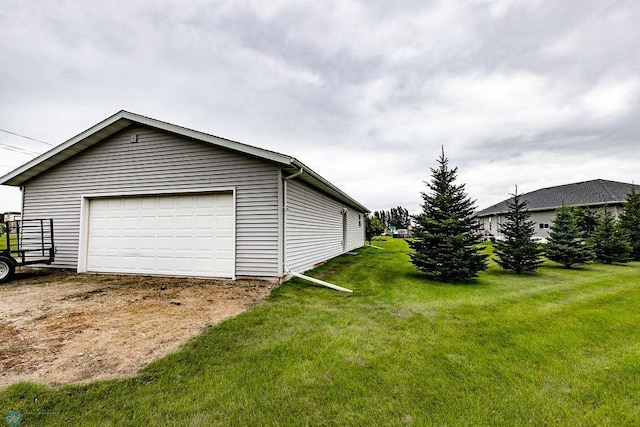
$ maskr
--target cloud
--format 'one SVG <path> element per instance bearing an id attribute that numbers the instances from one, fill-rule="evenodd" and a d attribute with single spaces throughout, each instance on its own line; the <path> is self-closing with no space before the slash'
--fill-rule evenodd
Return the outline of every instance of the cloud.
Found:
<path id="1" fill-rule="evenodd" d="M 429 172 L 443 145 L 480 208 L 503 199 L 516 183 L 526 188 L 597 178 L 639 181 L 633 159 L 640 157 L 638 138 L 640 47 L 640 6 L 637 2 L 472 0 L 467 2 L 375 1 L 189 1 L 69 2 L 54 4 L 32 0 L 8 0 L 0 11 L 0 127 L 59 144 L 122 108 L 231 139 L 296 156 L 374 210 L 402 204 L 417 211 Z M 0 174 L 29 159 L 2 150 Z M 15 210 L 20 197 L 0 195 L 0 201 Z M 19 138 L 11 143 L 28 144 Z"/>

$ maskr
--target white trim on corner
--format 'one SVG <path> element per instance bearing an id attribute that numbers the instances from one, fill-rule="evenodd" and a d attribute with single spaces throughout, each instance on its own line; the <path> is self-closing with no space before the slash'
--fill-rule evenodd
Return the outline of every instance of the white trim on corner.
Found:
<path id="1" fill-rule="evenodd" d="M 232 191 L 232 220 L 234 225 L 233 240 L 233 251 L 232 255 L 233 263 L 232 280 L 236 280 L 236 262 L 237 244 L 236 246 L 237 238 L 237 230 L 238 232 L 236 217 L 236 211 L 237 201 L 236 197 L 237 193 L 234 186 L 231 191 Z"/>
<path id="2" fill-rule="evenodd" d="M 233 243 L 233 263 L 232 280 L 236 280 L 237 225 L 236 216 L 237 193 L 235 185 L 232 187 L 215 187 L 194 189 L 154 191 L 109 192 L 84 194 L 81 195 L 80 229 L 78 255 L 77 273 L 87 273 L 87 254 L 88 233 L 90 210 L 90 201 L 94 199 L 124 197 L 165 196 L 195 194 L 232 193 L 232 213 L 234 226 Z"/>
<path id="3" fill-rule="evenodd" d="M 90 197 L 81 196 L 80 226 L 78 254 L 77 271 L 79 273 L 83 273 L 87 272 L 87 254 L 88 233 L 89 203 Z"/>

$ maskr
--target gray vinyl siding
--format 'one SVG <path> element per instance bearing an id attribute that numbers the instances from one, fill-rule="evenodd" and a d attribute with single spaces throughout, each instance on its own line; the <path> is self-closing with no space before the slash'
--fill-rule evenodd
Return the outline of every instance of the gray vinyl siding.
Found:
<path id="1" fill-rule="evenodd" d="M 24 188 L 24 218 L 54 218 L 56 249 L 56 267 L 77 268 L 80 224 L 81 195 L 100 193 L 170 192 L 236 187 L 236 275 L 279 277 L 279 208 L 279 167 L 268 162 L 208 144 L 154 129 L 135 125 L 125 129 L 25 183 Z M 130 143 L 131 134 L 138 134 L 138 143 Z"/>
<path id="2" fill-rule="evenodd" d="M 303 272 L 322 262 L 364 245 L 364 219 L 358 225 L 358 213 L 351 208 L 347 208 L 347 220 L 348 226 L 346 251 L 343 245 L 343 209 L 344 205 L 303 183 L 295 179 L 287 182 L 286 199 L 285 248 L 286 267 L 291 271 Z"/>
<path id="3" fill-rule="evenodd" d="M 349 209 L 347 212 L 348 227 L 347 244 L 346 251 L 350 251 L 364 246 L 365 242 L 365 221 L 364 214 L 359 213 L 356 211 Z"/>

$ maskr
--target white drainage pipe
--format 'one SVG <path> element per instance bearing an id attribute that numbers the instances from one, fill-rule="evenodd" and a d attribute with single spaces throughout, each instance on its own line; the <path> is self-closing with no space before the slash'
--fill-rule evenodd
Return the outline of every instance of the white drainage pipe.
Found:
<path id="1" fill-rule="evenodd" d="M 349 289 L 338 286 L 321 280 L 288 270 L 287 273 L 295 277 L 315 283 L 335 290 L 344 292 L 353 293 L 353 291 Z"/>
<path id="2" fill-rule="evenodd" d="M 366 246 L 368 246 L 374 248 L 383 250 L 384 248 L 370 244 L 366 244 Z"/>

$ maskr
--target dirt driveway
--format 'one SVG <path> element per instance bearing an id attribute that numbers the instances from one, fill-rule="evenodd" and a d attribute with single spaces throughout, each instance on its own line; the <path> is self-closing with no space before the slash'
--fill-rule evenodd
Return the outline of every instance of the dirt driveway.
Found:
<path id="1" fill-rule="evenodd" d="M 174 350 L 191 337 L 202 332 L 208 327 L 240 313 L 269 293 L 275 284 L 263 281 L 237 281 L 130 276 L 94 275 L 34 270 L 17 274 L 15 281 L 0 286 L 0 388 L 22 379 L 54 385 L 133 375 L 146 364 Z"/>

